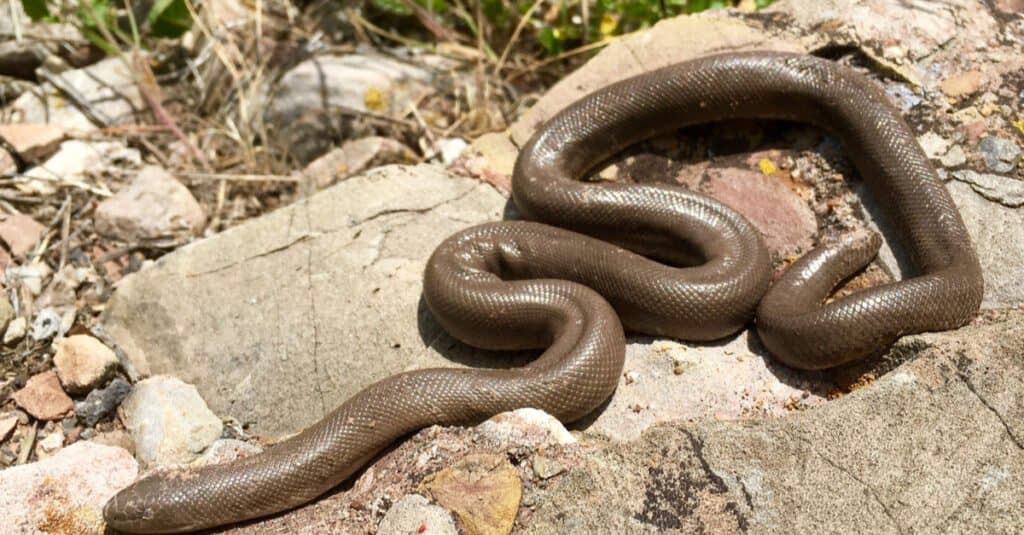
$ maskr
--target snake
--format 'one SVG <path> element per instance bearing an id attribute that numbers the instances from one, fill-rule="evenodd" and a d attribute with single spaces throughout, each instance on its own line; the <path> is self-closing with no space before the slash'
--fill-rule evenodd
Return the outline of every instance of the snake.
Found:
<path id="1" fill-rule="evenodd" d="M 466 344 L 493 350 L 540 349 L 540 356 L 523 367 L 416 370 L 388 377 L 363 389 L 312 426 L 256 455 L 225 464 L 155 471 L 116 493 L 103 508 L 107 525 L 124 532 L 153 533 L 186 532 L 262 517 L 303 505 L 345 481 L 395 441 L 429 425 L 467 425 L 512 409 L 534 406 L 568 423 L 587 415 L 612 395 L 623 373 L 626 331 L 702 342 L 724 338 L 753 323 L 764 348 L 783 364 L 802 369 L 824 369 L 861 359 L 909 333 L 952 329 L 968 322 L 979 309 L 983 293 L 982 272 L 969 235 L 953 201 L 900 114 L 879 85 L 853 69 L 812 55 L 752 50 L 718 54 L 680 62 L 607 85 L 574 102 L 545 122 L 521 149 L 512 174 L 512 198 L 523 220 L 492 222 L 468 228 L 442 241 L 426 263 L 422 294 L 441 327 Z M 584 180 L 589 170 L 631 144 L 686 126 L 735 118 L 779 119 L 812 124 L 837 137 L 893 227 L 915 270 L 902 279 L 831 298 L 835 287 L 874 260 L 882 240 L 877 233 L 852 234 L 810 250 L 772 282 L 772 263 L 762 235 L 744 218 L 718 201 L 675 185 Z"/>

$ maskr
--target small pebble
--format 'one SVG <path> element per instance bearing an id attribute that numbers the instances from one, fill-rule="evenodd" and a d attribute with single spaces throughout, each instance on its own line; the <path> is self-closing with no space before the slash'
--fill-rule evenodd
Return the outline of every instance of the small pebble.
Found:
<path id="1" fill-rule="evenodd" d="M 412 533 L 422 533 L 442 535 L 446 534 L 455 535 L 459 532 L 451 513 L 442 507 L 432 503 L 426 498 L 418 494 L 408 494 L 397 501 L 390 507 L 377 528 L 378 535 L 406 535 Z"/>
<path id="2" fill-rule="evenodd" d="M 532 467 L 535 475 L 539 478 L 545 480 L 560 474 L 566 471 L 566 467 L 562 464 L 556 461 L 540 455 L 534 455 L 532 462 Z"/>
<path id="3" fill-rule="evenodd" d="M 981 139 L 978 147 L 982 154 L 987 168 L 992 171 L 999 173 L 1007 173 L 1012 172 L 1021 156 L 1021 150 L 1014 141 L 1000 137 L 994 136 L 988 136 Z"/>
<path id="4" fill-rule="evenodd" d="M 65 437 L 63 431 L 59 428 L 48 435 L 38 442 L 39 449 L 48 454 L 51 454 L 63 447 Z"/>
<path id="5" fill-rule="evenodd" d="M 82 394 L 90 391 L 101 385 L 117 370 L 118 360 L 114 352 L 94 337 L 86 335 L 73 335 L 61 341 L 58 346 L 54 358 L 54 363 L 58 375 L 65 389 L 71 394 Z"/>
<path id="6" fill-rule="evenodd" d="M 23 317 L 18 317 L 9 322 L 3 338 L 3 343 L 9 345 L 20 340 L 25 336 L 27 329 L 27 320 Z"/>
<path id="7" fill-rule="evenodd" d="M 73 409 L 73 402 L 62 389 L 58 377 L 53 370 L 32 376 L 26 383 L 25 387 L 14 393 L 12 397 L 16 403 L 34 417 L 40 420 L 57 420 L 62 418 Z"/>
<path id="8" fill-rule="evenodd" d="M 46 228 L 27 215 L 18 214 L 14 215 L 0 215 L 0 238 L 7 246 L 12 256 L 17 257 L 25 257 L 38 243 Z"/>
<path id="9" fill-rule="evenodd" d="M 940 158 L 940 163 L 946 167 L 954 167 L 962 165 L 966 162 L 966 155 L 963 149 L 960 145 L 954 145 L 949 149 L 947 153 Z"/>
<path id="10" fill-rule="evenodd" d="M 115 379 L 106 388 L 94 390 L 89 393 L 84 401 L 75 404 L 75 413 L 78 420 L 88 427 L 93 427 L 100 421 L 110 416 L 131 391 L 131 384 L 121 379 Z"/>
<path id="11" fill-rule="evenodd" d="M 54 337 L 59 333 L 61 326 L 61 315 L 51 308 L 47 308 L 40 311 L 33 323 L 31 335 L 32 339 L 36 341 L 40 341 L 50 339 Z"/>
<path id="12" fill-rule="evenodd" d="M 223 426 L 221 421 L 208 407 L 194 386 L 170 376 L 153 376 L 134 385 L 131 392 L 121 405 L 120 414 L 134 441 L 137 459 L 146 467 L 161 465 L 188 463 L 198 457 L 202 452 L 222 435 Z"/>
<path id="13" fill-rule="evenodd" d="M 460 138 L 444 138 L 437 141 L 437 145 L 440 149 L 442 162 L 446 165 L 450 165 L 456 161 L 456 160 L 468 146 L 468 143 L 464 140 Z"/>

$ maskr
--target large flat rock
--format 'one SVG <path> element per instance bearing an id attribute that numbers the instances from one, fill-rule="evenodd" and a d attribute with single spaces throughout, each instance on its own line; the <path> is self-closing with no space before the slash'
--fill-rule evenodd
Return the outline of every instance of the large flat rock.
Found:
<path id="1" fill-rule="evenodd" d="M 643 434 L 642 439 L 593 450 L 583 468 L 572 471 L 535 501 L 535 507 L 520 516 L 524 533 L 576 532 L 581 533 L 1018 533 L 1024 518 L 1024 362 L 1024 314 L 1016 311 L 985 325 L 975 325 L 954 332 L 906 337 L 893 348 L 912 359 L 877 381 L 841 399 L 783 419 L 765 419 L 743 423 L 710 421 L 654 427 Z"/>
<path id="2" fill-rule="evenodd" d="M 432 166 L 383 168 L 344 182 L 313 197 L 170 254 L 151 267 L 125 280 L 115 294 L 104 322 L 107 329 L 143 374 L 169 373 L 197 386 L 213 411 L 251 425 L 256 432 L 275 435 L 297 431 L 315 421 L 363 387 L 375 381 L 410 368 L 459 365 L 441 356 L 442 350 L 458 361 L 474 361 L 474 353 L 444 338 L 420 302 L 422 269 L 428 256 L 443 238 L 469 225 L 500 219 L 506 200 L 490 187 L 467 179 L 453 179 Z"/>

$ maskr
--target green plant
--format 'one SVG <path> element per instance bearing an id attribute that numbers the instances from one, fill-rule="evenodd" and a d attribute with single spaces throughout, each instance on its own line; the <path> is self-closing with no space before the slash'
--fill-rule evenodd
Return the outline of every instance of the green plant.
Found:
<path id="1" fill-rule="evenodd" d="M 525 27 L 530 29 L 535 43 L 544 53 L 554 56 L 591 41 L 602 40 L 650 26 L 663 18 L 710 9 L 736 6 L 740 0 L 478 0 L 487 27 L 485 33 L 493 49 L 502 49 L 522 17 L 529 17 Z M 394 24 L 411 23 L 418 7 L 440 25 L 477 36 L 480 31 L 473 19 L 473 15 L 461 0 L 368 0 L 369 8 L 380 16 L 389 18 Z M 759 9 L 771 4 L 774 0 L 754 0 L 754 7 Z"/>
<path id="2" fill-rule="evenodd" d="M 65 0 L 21 0 L 24 11 L 33 21 L 68 22 L 76 26 L 88 40 L 108 53 L 115 55 L 123 44 L 140 48 L 140 32 L 130 3 L 116 4 L 111 0 L 80 0 L 73 2 Z M 156 0 L 145 12 L 143 29 L 148 37 L 179 37 L 191 27 L 192 20 L 185 0 Z"/>

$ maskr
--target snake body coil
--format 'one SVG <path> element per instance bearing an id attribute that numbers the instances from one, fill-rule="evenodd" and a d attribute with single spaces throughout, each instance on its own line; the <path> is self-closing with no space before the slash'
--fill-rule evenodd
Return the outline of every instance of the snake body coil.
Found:
<path id="1" fill-rule="evenodd" d="M 429 259 L 424 280 L 424 295 L 437 320 L 456 337 L 475 346 L 494 349 L 545 348 L 542 356 L 524 368 L 509 370 L 430 369 L 396 375 L 367 387 L 312 427 L 252 458 L 173 475 L 159 473 L 139 480 L 113 497 L 103 511 L 109 525 L 128 532 L 183 532 L 267 515 L 301 505 L 339 484 L 395 439 L 428 425 L 472 423 L 502 411 L 528 406 L 540 408 L 567 422 L 587 414 L 612 394 L 621 373 L 624 355 L 623 325 L 628 330 L 692 340 L 713 340 L 738 331 L 757 310 L 757 332 L 772 354 L 789 365 L 810 369 L 834 366 L 863 356 L 908 333 L 952 328 L 965 323 L 978 308 L 983 293 L 980 268 L 959 213 L 905 124 L 875 85 L 852 71 L 822 59 L 790 54 L 754 52 L 719 55 L 681 63 L 619 82 L 591 94 L 550 119 L 523 148 L 514 171 L 513 194 L 516 205 L 531 222 L 499 222 L 471 228 L 446 239 Z M 771 263 L 759 234 L 743 218 L 714 200 L 676 188 L 656 185 L 586 184 L 577 181 L 587 170 L 628 144 L 686 125 L 739 117 L 790 119 L 816 124 L 836 134 L 895 224 L 919 272 L 913 278 L 868 289 L 825 304 L 832 287 L 868 263 L 878 250 L 879 238 L 849 239 L 836 246 L 816 249 L 794 263 L 766 294 Z"/>

